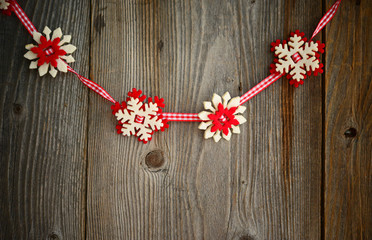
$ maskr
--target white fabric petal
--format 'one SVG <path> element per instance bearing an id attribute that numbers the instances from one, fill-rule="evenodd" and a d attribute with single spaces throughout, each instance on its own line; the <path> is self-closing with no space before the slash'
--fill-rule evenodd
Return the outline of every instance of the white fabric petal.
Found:
<path id="1" fill-rule="evenodd" d="M 49 64 L 45 63 L 39 67 L 38 72 L 39 70 L 39 75 L 42 76 L 46 74 L 48 70 L 49 66 Z"/>
<path id="2" fill-rule="evenodd" d="M 238 126 L 234 126 L 233 124 L 232 128 L 232 132 L 236 134 L 240 134 L 240 127 Z"/>
<path id="3" fill-rule="evenodd" d="M 204 101 L 203 104 L 205 109 L 207 110 L 211 110 L 213 112 L 217 111 L 212 107 L 212 103 L 209 101 Z"/>
<path id="4" fill-rule="evenodd" d="M 232 134 L 229 128 L 228 130 L 228 135 L 222 134 L 223 138 L 227 140 L 228 142 L 231 138 Z"/>
<path id="5" fill-rule="evenodd" d="M 217 130 L 214 135 L 213 138 L 215 142 L 218 142 L 221 138 L 221 132 L 218 130 Z"/>
<path id="6" fill-rule="evenodd" d="M 59 38 L 63 37 L 62 36 L 62 32 L 60 27 L 56 29 L 53 31 L 52 37 L 52 41 L 53 40 L 58 37 Z"/>
<path id="7" fill-rule="evenodd" d="M 198 128 L 202 130 L 206 130 L 212 123 L 212 121 L 207 121 L 209 122 L 201 122 L 198 127 Z"/>
<path id="8" fill-rule="evenodd" d="M 229 109 L 233 107 L 238 107 L 240 103 L 240 97 L 235 97 L 231 99 L 227 105 L 228 110 Z"/>
<path id="9" fill-rule="evenodd" d="M 62 39 L 59 43 L 58 45 L 61 46 L 66 43 L 70 43 L 71 39 L 71 35 L 64 35 Z"/>
<path id="10" fill-rule="evenodd" d="M 46 25 L 43 31 L 43 33 L 44 33 L 47 40 L 50 40 L 50 35 L 51 31 Z"/>
<path id="11" fill-rule="evenodd" d="M 70 44 L 66 45 L 65 45 L 60 48 L 61 49 L 65 51 L 65 52 L 69 54 L 73 53 L 76 49 L 76 47 L 74 45 Z"/>
<path id="12" fill-rule="evenodd" d="M 67 55 L 65 55 L 63 56 L 59 57 L 63 59 L 68 63 L 75 62 L 75 59 L 70 55 L 65 56 Z"/>
<path id="13" fill-rule="evenodd" d="M 61 59 L 57 59 L 57 69 L 62 72 L 67 72 L 67 64 L 63 61 Z"/>
<path id="14" fill-rule="evenodd" d="M 26 59 L 33 60 L 39 57 L 36 56 L 38 55 L 32 52 L 33 51 L 28 51 L 24 56 Z"/>
<path id="15" fill-rule="evenodd" d="M 28 44 L 24 47 L 28 50 L 30 50 L 34 47 L 37 47 L 33 44 Z"/>
<path id="16" fill-rule="evenodd" d="M 223 106 L 226 108 L 228 102 L 231 98 L 230 94 L 228 93 L 230 92 L 226 92 L 222 97 L 222 98 L 224 101 L 223 102 Z"/>
<path id="17" fill-rule="evenodd" d="M 49 72 L 52 77 L 55 78 L 58 72 L 53 66 L 51 66 L 51 70 Z"/>
<path id="18" fill-rule="evenodd" d="M 38 44 L 42 43 L 40 41 L 40 36 L 41 38 L 42 34 L 36 31 L 33 32 L 33 36 L 34 42 L 35 40 Z"/>
<path id="19" fill-rule="evenodd" d="M 203 111 L 199 113 L 198 116 L 200 119 L 205 121 L 210 120 L 208 116 L 208 115 L 213 114 L 211 112 Z"/>
<path id="20" fill-rule="evenodd" d="M 204 133 L 204 138 L 207 139 L 212 138 L 210 137 L 214 136 L 215 133 L 212 133 L 211 130 L 212 126 L 211 126 L 207 128 Z"/>
<path id="21" fill-rule="evenodd" d="M 218 110 L 218 105 L 223 102 L 222 101 L 222 100 L 220 96 L 215 93 L 214 92 L 212 99 L 213 104 L 216 110 L 217 108 Z"/>
<path id="22" fill-rule="evenodd" d="M 38 65 L 37 67 L 37 62 L 39 61 L 35 60 L 37 61 L 32 61 L 29 66 L 29 69 L 37 69 Z"/>
<path id="23" fill-rule="evenodd" d="M 239 115 L 235 115 L 236 120 L 238 120 L 239 124 L 242 124 L 246 122 L 246 120 L 243 116 Z"/>
<path id="24" fill-rule="evenodd" d="M 239 106 L 235 112 L 234 114 L 243 113 L 245 112 L 246 108 L 245 106 Z"/>

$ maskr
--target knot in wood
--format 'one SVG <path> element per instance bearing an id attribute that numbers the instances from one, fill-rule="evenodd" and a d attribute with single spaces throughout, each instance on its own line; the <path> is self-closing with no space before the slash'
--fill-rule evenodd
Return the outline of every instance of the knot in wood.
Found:
<path id="1" fill-rule="evenodd" d="M 164 46 L 164 42 L 161 40 L 157 43 L 157 47 L 159 51 L 162 51 Z"/>
<path id="2" fill-rule="evenodd" d="M 148 168 L 153 169 L 159 168 L 163 166 L 165 161 L 164 158 L 163 152 L 160 150 L 155 150 L 148 153 L 145 158 L 145 164 L 146 164 Z"/>
<path id="3" fill-rule="evenodd" d="M 52 233 L 48 235 L 48 239 L 53 240 L 59 240 L 60 238 L 56 233 Z"/>
<path id="4" fill-rule="evenodd" d="M 14 104 L 13 107 L 13 112 L 16 114 L 21 114 L 23 109 L 22 105 L 18 104 Z"/>
<path id="5" fill-rule="evenodd" d="M 353 138 L 357 136 L 357 131 L 356 129 L 351 127 L 352 128 L 347 129 L 344 133 L 344 136 L 347 138 Z"/>
<path id="6" fill-rule="evenodd" d="M 241 240 L 254 240 L 254 238 L 253 237 L 248 235 L 243 235 L 245 236 L 242 236 L 238 239 Z"/>

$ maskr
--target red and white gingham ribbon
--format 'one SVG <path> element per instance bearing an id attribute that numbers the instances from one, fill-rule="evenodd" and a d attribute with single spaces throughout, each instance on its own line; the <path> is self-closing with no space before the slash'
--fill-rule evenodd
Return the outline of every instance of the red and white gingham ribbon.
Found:
<path id="1" fill-rule="evenodd" d="M 341 2 L 341 0 L 337 0 L 321 19 L 311 38 L 310 41 L 322 30 L 335 15 L 339 6 Z"/>
<path id="2" fill-rule="evenodd" d="M 84 84 L 89 88 L 104 98 L 108 100 L 113 103 L 117 103 L 116 102 L 106 90 L 96 83 L 84 77 L 79 74 L 73 69 L 69 66 L 67 66 L 68 71 L 69 71 L 75 74 L 81 81 Z"/>
<path id="3" fill-rule="evenodd" d="M 33 35 L 33 32 L 37 30 L 30 20 L 29 19 L 25 13 L 15 0 L 11 0 L 10 2 L 9 0 L 10 6 L 11 4 L 13 10 L 15 14 L 19 19 L 24 26 L 31 35 Z"/>
<path id="4" fill-rule="evenodd" d="M 247 92 L 243 95 L 241 96 L 240 101 L 240 105 L 244 104 L 246 102 L 255 96 L 266 88 L 272 84 L 277 80 L 283 76 L 285 74 L 276 73 L 274 74 L 272 74 L 263 80 Z"/>
<path id="5" fill-rule="evenodd" d="M 202 121 L 198 116 L 198 114 L 196 113 L 162 113 L 161 115 L 166 119 L 169 121 L 179 121 L 194 122 L 198 122 Z"/>

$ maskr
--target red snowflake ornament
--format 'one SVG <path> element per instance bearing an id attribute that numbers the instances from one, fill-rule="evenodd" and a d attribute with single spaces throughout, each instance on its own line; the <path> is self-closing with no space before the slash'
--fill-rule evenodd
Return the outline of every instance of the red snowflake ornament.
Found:
<path id="1" fill-rule="evenodd" d="M 57 68 L 58 63 L 57 62 L 58 59 L 62 56 L 66 55 L 66 52 L 63 50 L 61 48 L 58 44 L 60 43 L 60 38 L 58 38 L 58 37 L 53 40 L 49 39 L 47 39 L 43 36 L 41 36 L 40 39 L 40 44 L 30 49 L 33 53 L 37 54 L 38 59 L 37 66 L 39 67 L 45 63 L 49 64 L 50 63 L 53 67 Z"/>
<path id="2" fill-rule="evenodd" d="M 301 84 L 303 84 L 303 80 L 307 78 L 306 74 L 310 76 L 312 72 L 316 77 L 318 73 L 323 73 L 323 64 L 319 61 L 320 54 L 324 52 L 325 45 L 319 41 L 315 42 L 311 41 L 308 42 L 303 33 L 298 30 L 291 33 L 291 37 L 287 41 L 283 39 L 282 44 L 279 39 L 271 43 L 271 51 L 275 52 L 275 56 L 274 63 L 270 65 L 270 71 L 272 74 L 275 73 L 281 74 L 286 73 L 290 84 L 297 87 Z"/>
<path id="3" fill-rule="evenodd" d="M 30 44 L 26 45 L 26 49 L 30 50 L 23 56 L 28 59 L 31 60 L 30 69 L 38 69 L 40 77 L 46 74 L 50 68 L 49 72 L 51 76 L 55 77 L 59 71 L 64 72 L 68 72 L 68 67 L 67 63 L 75 62 L 75 60 L 71 55 L 77 48 L 71 44 L 69 44 L 71 40 L 71 35 L 63 35 L 60 28 L 55 29 L 53 32 L 46 26 L 43 31 L 45 36 L 35 30 L 32 34 L 34 39 L 37 44 Z M 52 33 L 52 36 L 49 35 Z"/>
<path id="4" fill-rule="evenodd" d="M 141 96 L 142 92 L 141 90 L 136 90 L 134 87 L 131 92 L 129 92 L 126 100 L 121 104 L 117 102 L 111 107 L 113 115 L 117 118 L 118 124 L 116 127 L 118 134 L 121 134 L 125 136 L 129 136 L 132 135 L 137 136 L 139 141 L 146 143 L 152 139 L 152 134 L 157 131 L 161 130 L 162 131 L 169 127 L 167 120 L 163 118 L 162 114 L 162 110 L 165 106 L 163 98 L 159 98 L 155 95 L 154 99 L 148 97 L 148 103 L 143 103 L 146 98 L 146 94 Z"/>
<path id="5" fill-rule="evenodd" d="M 205 101 L 204 104 L 205 111 L 200 112 L 198 116 L 202 121 L 198 128 L 202 130 L 205 130 L 204 134 L 204 138 L 207 139 L 213 137 L 214 141 L 217 142 L 223 137 L 225 140 L 229 141 L 233 133 L 239 134 L 240 130 L 239 125 L 247 121 L 241 114 L 246 110 L 246 107 L 240 105 L 240 97 L 231 98 L 230 94 L 227 91 L 222 97 L 217 94 L 213 94 L 212 101 Z"/>

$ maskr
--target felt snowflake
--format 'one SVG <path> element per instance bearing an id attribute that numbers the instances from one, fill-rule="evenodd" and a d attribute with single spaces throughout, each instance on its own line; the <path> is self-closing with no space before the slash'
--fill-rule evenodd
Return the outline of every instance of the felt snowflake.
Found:
<path id="1" fill-rule="evenodd" d="M 11 15 L 11 8 L 10 3 L 5 0 L 0 0 L 0 8 L 1 12 L 5 15 L 9 15 L 7 16 Z"/>
<path id="2" fill-rule="evenodd" d="M 69 54 L 73 53 L 77 48 L 71 44 L 65 44 L 70 43 L 71 39 L 70 35 L 63 36 L 60 28 L 55 29 L 52 34 L 52 38 L 50 38 L 50 34 L 52 31 L 46 26 L 43 31 L 45 35 L 44 37 L 41 33 L 35 31 L 33 34 L 33 39 L 36 41 L 37 45 L 31 44 L 26 45 L 26 49 L 29 50 L 24 56 L 26 58 L 30 60 L 36 60 L 31 62 L 29 68 L 34 69 L 38 68 L 39 75 L 41 76 L 45 75 L 50 68 L 49 74 L 55 77 L 58 71 L 56 69 L 63 72 L 67 72 L 67 66 L 66 62 L 70 63 L 75 61 L 73 57 Z"/>
<path id="3" fill-rule="evenodd" d="M 242 116 L 238 114 L 245 112 L 246 107 L 240 105 L 240 97 L 231 98 L 230 94 L 227 92 L 221 97 L 215 93 L 212 98 L 212 102 L 206 101 L 204 103 L 204 108 L 209 111 L 203 111 L 198 114 L 199 118 L 204 121 L 199 125 L 199 129 L 205 130 L 204 137 L 206 139 L 213 137 L 214 141 L 217 142 L 223 137 L 225 139 L 229 141 L 231 137 L 232 132 L 238 134 L 240 133 L 239 125 L 244 123 L 247 120 Z"/>
<path id="4" fill-rule="evenodd" d="M 161 113 L 164 106 L 164 101 L 161 97 L 160 100 L 157 96 L 153 99 L 148 97 L 148 103 L 143 103 L 146 98 L 145 94 L 141 97 L 142 91 L 140 90 L 137 91 L 134 87 L 131 92 L 129 92 L 127 97 L 126 102 L 118 103 L 112 106 L 113 113 L 116 117 L 119 122 L 117 126 L 117 132 L 125 136 L 129 136 L 132 135 L 137 136 L 139 141 L 146 143 L 152 139 L 152 135 L 155 131 L 164 130 L 169 127 L 166 120 L 162 117 Z"/>
<path id="5" fill-rule="evenodd" d="M 294 84 L 296 88 L 301 84 L 303 84 L 303 80 L 306 79 L 306 73 L 310 76 L 312 72 L 316 75 L 323 72 L 322 68 L 324 64 L 321 64 L 319 59 L 320 53 L 323 53 L 325 45 L 319 42 L 320 41 L 315 42 L 311 41 L 307 42 L 307 39 L 303 37 L 305 33 L 300 33 L 297 29 L 295 33 L 292 32 L 288 42 L 285 39 L 281 44 L 279 39 L 278 41 L 272 43 L 271 51 L 275 52 L 276 59 L 274 60 L 275 64 L 271 64 L 271 73 L 287 73 L 287 78 L 290 79 L 290 84 Z"/>

